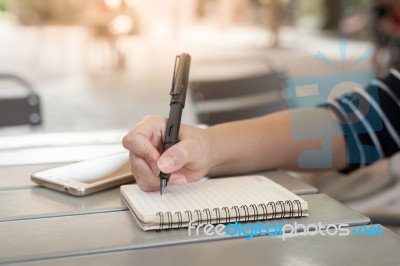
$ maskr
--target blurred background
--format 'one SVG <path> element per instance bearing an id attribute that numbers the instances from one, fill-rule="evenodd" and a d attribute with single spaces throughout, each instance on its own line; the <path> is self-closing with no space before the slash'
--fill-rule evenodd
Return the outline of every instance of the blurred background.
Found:
<path id="1" fill-rule="evenodd" d="M 252 59 L 267 57 L 279 65 L 288 77 L 314 76 L 339 71 L 315 59 L 316 52 L 320 51 L 333 63 L 341 61 L 338 45 L 339 39 L 349 39 L 347 59 L 355 61 L 365 50 L 395 45 L 395 37 L 386 42 L 378 40 L 380 30 L 375 22 L 385 12 L 378 8 L 391 1 L 358 0 L 344 1 L 313 0 L 107 0 L 0 0 L 0 73 L 13 74 L 28 81 L 42 101 L 40 107 L 42 113 L 40 130 L 45 132 L 108 129 L 127 129 L 147 114 L 167 115 L 170 88 L 175 54 L 189 52 L 192 56 L 191 79 L 200 79 L 228 75 L 246 75 L 253 67 L 262 72 L 262 63 Z M 0 86 L 0 97 L 13 97 L 19 93 L 23 95 L 25 88 L 11 89 L 8 80 L 6 86 Z M 198 123 L 190 99 L 183 117 L 185 123 Z M 379 58 L 379 71 L 384 74 L 390 61 L 387 57 L 388 49 L 383 49 Z M 365 68 L 378 66 L 371 56 L 361 67 Z M 246 64 L 223 63 L 238 58 L 249 60 Z M 15 133 L 15 126 L 12 131 L 1 129 L 0 134 Z M 225 64 L 215 69 L 210 62 Z M 11 109 L 6 112 L 19 112 Z"/>

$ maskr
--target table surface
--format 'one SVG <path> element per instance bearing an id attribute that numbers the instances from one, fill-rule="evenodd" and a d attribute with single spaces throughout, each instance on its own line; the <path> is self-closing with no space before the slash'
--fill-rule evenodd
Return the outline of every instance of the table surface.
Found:
<path id="1" fill-rule="evenodd" d="M 298 265 L 327 264 L 328 259 L 340 255 L 343 251 L 346 255 L 339 258 L 344 262 L 354 259 L 360 262 L 362 249 L 356 247 L 362 244 L 373 250 L 375 241 L 377 249 L 366 253 L 371 266 L 376 260 L 372 259 L 381 256 L 383 264 L 400 264 L 400 254 L 392 251 L 400 248 L 400 238 L 386 229 L 383 237 L 359 237 L 352 235 L 345 237 L 303 236 L 299 235 L 283 241 L 270 236 L 258 237 L 248 241 L 241 237 L 206 235 L 202 233 L 196 236 L 189 236 L 186 228 L 181 229 L 143 232 L 132 217 L 122 200 L 118 188 L 108 190 L 83 197 L 77 197 L 40 187 L 30 181 L 30 174 L 35 171 L 51 167 L 59 164 L 0 167 L 0 243 L 0 264 L 56 265 L 74 265 L 78 264 L 91 265 L 126 265 L 133 261 L 143 264 L 154 264 L 159 260 L 164 265 L 187 264 L 202 265 L 206 263 L 217 262 L 222 265 L 235 264 L 249 260 L 258 263 L 269 259 L 277 265 L 287 265 L 291 260 L 302 262 Z M 320 226 L 345 223 L 355 227 L 370 224 L 369 218 L 355 212 L 324 194 L 317 194 L 317 190 L 309 185 L 281 171 L 264 172 L 268 177 L 304 198 L 309 203 L 310 215 L 299 219 L 282 219 L 283 224 L 301 223 L 307 225 L 320 223 Z M 350 256 L 340 247 L 346 247 L 355 254 Z M 316 248 L 328 257 L 314 254 Z M 389 246 L 385 250 L 378 246 Z M 183 256 L 175 256 L 183 251 Z"/>
<path id="2" fill-rule="evenodd" d="M 384 228 L 383 233 L 384 237 L 360 236 L 351 235 L 347 236 L 324 236 L 320 235 L 310 236 L 296 235 L 284 241 L 276 237 L 257 237 L 248 242 L 244 239 L 235 239 L 189 244 L 182 244 L 140 249 L 125 250 L 78 256 L 68 256 L 55 258 L 50 260 L 30 261 L 19 265 L 43 266 L 52 265 L 62 266 L 71 265 L 157 265 L 191 265 L 195 266 L 214 265 L 228 266 L 237 265 L 326 265 L 362 265 L 366 266 L 387 265 L 399 265 L 400 259 L 399 247 L 400 243 L 399 236 Z"/>

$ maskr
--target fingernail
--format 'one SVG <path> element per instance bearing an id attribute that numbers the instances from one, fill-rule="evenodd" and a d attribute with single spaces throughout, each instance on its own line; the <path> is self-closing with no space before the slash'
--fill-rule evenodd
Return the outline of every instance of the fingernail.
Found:
<path id="1" fill-rule="evenodd" d="M 163 171 L 167 171 L 174 166 L 174 160 L 173 162 L 172 158 L 168 157 L 162 157 L 157 163 L 160 170 Z"/>
<path id="2" fill-rule="evenodd" d="M 187 183 L 187 182 L 186 178 L 182 177 L 183 178 L 178 178 L 173 180 L 172 184 L 175 185 L 183 185 Z"/>

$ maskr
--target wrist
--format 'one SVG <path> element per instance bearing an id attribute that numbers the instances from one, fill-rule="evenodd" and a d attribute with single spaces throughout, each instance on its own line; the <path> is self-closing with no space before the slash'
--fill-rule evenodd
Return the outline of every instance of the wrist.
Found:
<path id="1" fill-rule="evenodd" d="M 218 127 L 211 127 L 206 129 L 207 138 L 208 142 L 208 153 L 210 158 L 209 163 L 208 175 L 214 176 L 215 175 L 220 175 L 225 173 L 224 167 L 227 163 L 229 158 L 226 153 L 227 152 L 223 144 L 226 136 L 221 136 Z"/>

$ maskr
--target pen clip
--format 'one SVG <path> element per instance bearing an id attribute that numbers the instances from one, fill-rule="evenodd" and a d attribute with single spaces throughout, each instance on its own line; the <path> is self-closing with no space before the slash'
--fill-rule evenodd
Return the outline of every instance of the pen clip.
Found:
<path id="1" fill-rule="evenodd" d="M 170 93 L 171 96 L 177 96 L 181 94 L 183 90 L 183 86 L 181 86 L 180 85 L 179 90 L 176 90 L 179 88 L 175 88 L 175 85 L 178 74 L 178 70 L 181 62 L 180 56 L 178 55 L 175 60 L 174 71 L 173 77 L 172 86 Z"/>

